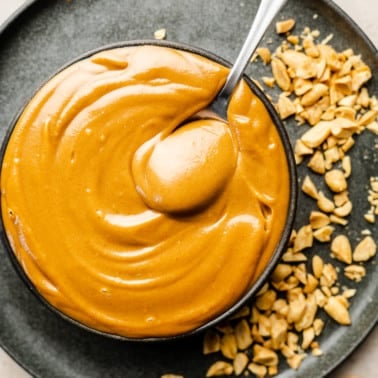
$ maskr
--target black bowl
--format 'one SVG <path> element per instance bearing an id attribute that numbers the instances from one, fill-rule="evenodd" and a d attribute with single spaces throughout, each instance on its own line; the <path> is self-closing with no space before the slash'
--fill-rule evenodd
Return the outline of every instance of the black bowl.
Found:
<path id="1" fill-rule="evenodd" d="M 5 231 L 2 213 L 0 217 L 1 227 L 1 240 L 15 269 L 28 288 L 45 306 L 55 314 L 78 327 L 96 334 L 120 340 L 146 342 L 175 340 L 183 337 L 192 336 L 202 332 L 227 319 L 248 302 L 252 300 L 267 280 L 279 261 L 287 245 L 292 229 L 295 217 L 298 191 L 296 166 L 292 147 L 288 135 L 280 118 L 271 102 L 264 93 L 248 76 L 244 75 L 244 79 L 255 95 L 262 101 L 275 125 L 281 139 L 286 155 L 290 181 L 290 197 L 285 226 L 278 244 L 267 265 L 262 273 L 247 292 L 230 307 L 201 326 L 183 334 L 171 336 L 135 338 L 117 335 L 94 329 L 68 316 L 52 305 L 40 294 L 23 269 L 15 255 Z M 64 65 L 48 78 L 34 93 L 13 119 L 8 129 L 0 151 L 0 166 L 2 166 L 4 156 L 11 134 L 27 104 L 46 83 L 59 73 L 73 64 L 102 51 L 117 48 L 147 45 L 161 46 L 175 49 L 199 55 L 227 67 L 232 67 L 231 63 L 216 55 L 203 49 L 181 43 L 158 40 L 136 40 L 109 44 L 87 52 Z"/>

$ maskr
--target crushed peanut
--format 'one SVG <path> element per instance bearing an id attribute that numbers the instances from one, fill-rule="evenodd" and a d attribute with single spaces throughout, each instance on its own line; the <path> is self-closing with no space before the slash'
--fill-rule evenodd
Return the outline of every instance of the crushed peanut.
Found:
<path id="1" fill-rule="evenodd" d="M 231 359 L 231 360 L 235 358 L 237 354 L 238 348 L 236 340 L 234 333 L 230 333 L 228 334 L 224 334 L 221 339 L 220 346 L 221 353 L 222 353 L 224 357 Z"/>
<path id="2" fill-rule="evenodd" d="M 291 85 L 291 81 L 289 75 L 286 70 L 285 64 L 279 59 L 277 58 L 272 58 L 271 64 L 273 76 L 277 84 L 283 91 L 287 91 L 290 89 Z"/>
<path id="3" fill-rule="evenodd" d="M 366 270 L 364 266 L 356 265 L 348 265 L 344 270 L 344 275 L 349 279 L 356 282 L 360 282 L 366 274 Z"/>
<path id="4" fill-rule="evenodd" d="M 305 225 L 298 230 L 297 236 L 294 242 L 294 248 L 293 246 L 294 253 L 301 251 L 304 249 L 311 247 L 313 244 L 313 235 L 311 225 Z"/>
<path id="5" fill-rule="evenodd" d="M 233 366 L 235 375 L 238 376 L 242 374 L 245 370 L 247 366 L 249 361 L 249 357 L 244 353 L 238 353 L 235 358 L 233 362 Z"/>
<path id="6" fill-rule="evenodd" d="M 374 256 L 375 256 L 377 250 L 377 246 L 375 241 L 374 240 L 371 236 L 366 236 L 356 247 L 353 253 L 353 260 L 356 262 L 363 262 L 367 261 Z"/>
<path id="7" fill-rule="evenodd" d="M 321 212 L 317 211 L 312 211 L 309 218 L 310 226 L 311 224 L 312 229 L 319 229 L 326 226 L 330 224 L 331 221 L 330 220 L 329 216 Z"/>
<path id="8" fill-rule="evenodd" d="M 248 366 L 248 368 L 252 373 L 256 375 L 257 378 L 264 378 L 266 375 L 268 371 L 266 367 L 262 365 L 259 365 L 254 363 L 250 363 Z"/>
<path id="9" fill-rule="evenodd" d="M 271 54 L 269 49 L 265 47 L 261 47 L 256 49 L 256 52 L 263 62 L 265 64 L 269 64 L 271 60 Z"/>
<path id="10" fill-rule="evenodd" d="M 368 201 L 370 205 L 370 209 L 368 211 L 364 216 L 365 220 L 370 223 L 374 224 L 375 223 L 376 215 L 378 215 L 378 177 L 371 177 L 370 180 L 370 189 L 368 192 Z M 377 135 L 378 133 L 378 127 L 377 129 Z"/>
<path id="11" fill-rule="evenodd" d="M 339 299 L 343 298 L 344 300 L 344 297 L 339 296 L 335 297 L 331 296 L 328 300 L 327 304 L 324 307 L 324 308 L 328 315 L 340 324 L 345 325 L 350 325 L 351 323 L 350 316 L 347 307 L 342 300 Z"/>
<path id="12" fill-rule="evenodd" d="M 343 235 L 338 235 L 332 240 L 331 247 L 331 252 L 336 259 L 347 264 L 351 264 L 352 262 L 352 250 L 350 242 L 347 236 Z"/>
<path id="13" fill-rule="evenodd" d="M 236 343 L 239 350 L 244 350 L 251 346 L 253 342 L 252 336 L 251 335 L 251 331 L 248 323 L 247 320 L 243 319 L 235 326 L 235 333 Z"/>
<path id="14" fill-rule="evenodd" d="M 231 375 L 233 372 L 233 367 L 234 366 L 229 363 L 222 361 L 218 361 L 211 365 L 206 374 L 206 377 L 210 377 L 227 375 Z"/>
<path id="15" fill-rule="evenodd" d="M 295 20 L 293 19 L 288 19 L 286 20 L 285 20 L 277 22 L 275 26 L 277 34 L 281 34 L 286 33 L 292 30 L 295 25 Z"/>
<path id="16" fill-rule="evenodd" d="M 167 33 L 166 29 L 164 28 L 163 28 L 156 30 L 154 33 L 154 38 L 158 40 L 162 40 L 166 39 Z"/>
<path id="17" fill-rule="evenodd" d="M 211 333 L 204 338 L 204 351 L 221 351 L 226 358 L 232 359 L 233 364 L 217 361 L 209 370 L 206 376 L 227 375 L 234 374 L 247 376 L 251 373 L 258 377 L 275 376 L 278 372 L 280 357 L 284 358 L 289 368 L 298 369 L 307 354 L 322 356 L 323 352 L 316 338 L 322 334 L 326 323 L 323 316 L 327 316 L 339 324 L 346 326 L 350 325 L 349 300 L 356 295 L 358 289 L 341 286 L 341 273 L 355 285 L 366 276 L 366 263 L 376 256 L 377 246 L 369 228 L 361 231 L 362 239 L 358 244 L 353 240 L 348 228 L 348 218 L 353 212 L 353 205 L 348 192 L 348 178 L 353 179 L 352 162 L 349 152 L 356 142 L 357 136 L 367 130 L 378 136 L 378 102 L 364 85 L 372 76 L 371 70 L 351 48 L 338 53 L 329 43 L 333 37 L 332 33 L 318 43 L 319 31 L 307 28 L 296 36 L 290 33 L 295 24 L 295 20 L 285 20 L 276 24 L 276 32 L 286 38 L 275 51 L 261 47 L 256 56 L 271 70 L 262 80 L 268 88 L 277 87 L 283 92 L 278 96 L 276 107 L 281 119 L 294 118 L 298 126 L 305 128 L 296 142 L 294 151 L 297 164 L 306 162 L 308 170 L 304 175 L 301 188 L 314 203 L 308 218 L 308 224 L 299 225 L 291 234 L 288 247 L 270 278 L 257 295 L 255 301 L 241 317 L 234 316 L 227 323 L 212 330 L 218 337 Z M 374 225 L 378 212 L 378 177 L 371 177 L 367 197 L 370 207 L 364 217 L 367 222 Z M 312 179 L 317 176 L 317 185 Z M 319 242 L 324 243 L 318 250 Z"/>
<path id="18" fill-rule="evenodd" d="M 325 173 L 324 177 L 327 185 L 333 192 L 339 193 L 345 191 L 347 188 L 347 182 L 345 178 L 344 174 L 341 170 L 335 169 L 334 169 Z"/>
<path id="19" fill-rule="evenodd" d="M 219 334 L 212 329 L 210 329 L 205 333 L 203 347 L 203 352 L 205 355 L 213 353 L 220 351 L 220 338 Z"/>
<path id="20" fill-rule="evenodd" d="M 318 229 L 312 232 L 315 239 L 321 242 L 327 242 L 331 240 L 331 236 L 335 228 L 332 226 L 325 226 L 323 227 Z"/>
<path id="21" fill-rule="evenodd" d="M 319 196 L 317 189 L 315 185 L 309 176 L 307 175 L 304 179 L 302 186 L 302 191 L 311 197 L 318 200 Z"/>

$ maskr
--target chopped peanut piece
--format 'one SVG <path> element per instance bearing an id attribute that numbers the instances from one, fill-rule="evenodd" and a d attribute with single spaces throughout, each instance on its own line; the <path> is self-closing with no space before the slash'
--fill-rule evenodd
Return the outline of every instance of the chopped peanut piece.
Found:
<path id="1" fill-rule="evenodd" d="M 304 106 L 310 106 L 314 104 L 322 97 L 328 93 L 328 86 L 324 84 L 320 83 L 318 83 L 313 86 L 311 90 L 305 93 L 301 99 L 301 104 Z"/>
<path id="2" fill-rule="evenodd" d="M 263 378 L 266 376 L 268 369 L 267 371 L 267 367 L 254 363 L 250 363 L 248 366 L 248 370 L 249 370 L 254 374 L 255 374 L 257 378 Z"/>
<path id="3" fill-rule="evenodd" d="M 313 87 L 311 80 L 300 78 L 294 78 L 293 82 L 293 86 L 294 92 L 296 95 L 297 96 L 301 96 L 303 95 L 312 89 Z"/>
<path id="4" fill-rule="evenodd" d="M 252 328 L 252 336 L 255 342 L 264 343 L 264 339 L 261 333 L 260 332 L 258 325 L 254 324 Z"/>
<path id="5" fill-rule="evenodd" d="M 334 203 L 329 199 L 325 197 L 325 195 L 320 191 L 318 194 L 318 196 L 317 205 L 320 210 L 324 212 L 329 213 L 334 211 L 335 207 Z"/>
<path id="6" fill-rule="evenodd" d="M 336 118 L 332 121 L 330 121 L 331 131 L 332 135 L 338 138 L 348 138 L 359 130 L 359 127 L 357 123 L 346 118 L 343 118 L 339 117 L 337 118 Z"/>
<path id="7" fill-rule="evenodd" d="M 278 86 L 284 91 L 289 91 L 289 90 L 291 86 L 291 81 L 286 69 L 285 65 L 280 59 L 276 58 L 272 58 L 271 64 L 273 76 Z"/>
<path id="8" fill-rule="evenodd" d="M 223 334 L 230 334 L 234 333 L 234 330 L 232 326 L 227 322 L 220 324 L 216 326 L 216 329 Z"/>
<path id="9" fill-rule="evenodd" d="M 345 191 L 347 188 L 347 183 L 344 174 L 341 170 L 335 169 L 330 171 L 329 171 L 324 175 L 327 186 L 334 192 L 339 193 Z"/>
<path id="10" fill-rule="evenodd" d="M 365 213 L 364 217 L 366 221 L 373 224 L 374 222 L 375 224 L 375 218 L 374 214 L 372 214 L 371 212 L 366 214 Z"/>
<path id="11" fill-rule="evenodd" d="M 320 284 L 322 288 L 326 287 L 328 288 L 332 287 L 337 279 L 337 272 L 334 266 L 333 265 L 328 263 L 329 264 L 325 264 L 323 268 L 322 275 L 320 278 Z"/>
<path id="12" fill-rule="evenodd" d="M 354 121 L 356 117 L 356 110 L 353 108 L 341 106 L 340 106 L 336 108 L 334 114 L 336 118 L 343 118 L 347 119 L 351 121 Z"/>
<path id="13" fill-rule="evenodd" d="M 243 318 L 235 327 L 235 335 L 237 346 L 239 350 L 244 350 L 251 346 L 253 342 L 252 336 L 251 335 L 251 331 L 247 321 Z"/>
<path id="14" fill-rule="evenodd" d="M 295 20 L 293 19 L 289 19 L 285 20 L 277 22 L 275 26 L 277 35 L 278 34 L 281 34 L 289 32 L 295 25 Z"/>
<path id="15" fill-rule="evenodd" d="M 318 307 L 316 301 L 315 295 L 311 293 L 307 295 L 305 310 L 305 314 L 301 317 L 299 321 L 295 322 L 295 328 L 297 331 L 301 331 L 311 326 L 315 318 Z"/>
<path id="16" fill-rule="evenodd" d="M 263 76 L 262 79 L 263 83 L 269 87 L 272 88 L 274 87 L 275 81 L 273 77 L 271 77 Z"/>
<path id="17" fill-rule="evenodd" d="M 256 52 L 263 62 L 265 64 L 269 64 L 271 60 L 271 54 L 269 49 L 265 47 L 260 47 L 256 49 Z"/>
<path id="18" fill-rule="evenodd" d="M 278 282 L 283 280 L 287 278 L 291 274 L 293 270 L 291 265 L 281 263 L 277 265 L 271 276 L 271 278 L 274 282 Z"/>
<path id="19" fill-rule="evenodd" d="M 299 37 L 297 35 L 293 35 L 291 34 L 287 36 L 287 41 L 291 43 L 293 45 L 298 45 L 300 41 Z"/>
<path id="20" fill-rule="evenodd" d="M 306 310 L 306 302 L 304 298 L 305 297 L 301 297 L 295 300 L 294 300 L 289 303 L 289 312 L 287 318 L 289 323 L 295 323 L 301 319 L 301 318 L 304 314 Z"/>
<path id="21" fill-rule="evenodd" d="M 305 354 L 296 354 L 292 356 L 288 358 L 287 357 L 287 362 L 289 366 L 293 369 L 298 369 L 300 366 L 302 362 L 305 357 Z"/>
<path id="22" fill-rule="evenodd" d="M 346 226 L 348 223 L 349 222 L 345 219 L 341 217 L 339 217 L 333 214 L 331 214 L 330 217 L 330 221 L 335 224 L 340 224 L 338 225 Z"/>
<path id="23" fill-rule="evenodd" d="M 301 251 L 306 248 L 308 248 L 312 246 L 313 242 L 313 237 L 311 225 L 307 225 L 302 227 L 301 227 L 294 242 L 294 253 Z"/>
<path id="24" fill-rule="evenodd" d="M 329 216 L 321 212 L 317 211 L 312 211 L 309 218 L 309 222 L 313 230 L 314 229 L 318 229 L 323 227 L 329 225 L 330 221 L 330 220 Z"/>
<path id="25" fill-rule="evenodd" d="M 231 375 L 233 372 L 233 366 L 229 363 L 222 361 L 218 361 L 211 365 L 206 374 L 206 377 L 210 377 L 226 375 Z"/>
<path id="26" fill-rule="evenodd" d="M 320 174 L 324 174 L 326 172 L 325 165 L 325 160 L 322 152 L 318 150 L 312 155 L 312 156 L 308 164 L 309 168 L 316 173 Z M 304 145 L 302 141 L 298 140 L 299 141 Z"/>
<path id="27" fill-rule="evenodd" d="M 364 66 L 358 68 L 354 71 L 352 73 L 352 90 L 355 91 L 359 90 L 362 85 L 368 81 L 371 77 L 372 76 L 371 71 L 369 67 L 365 65 L 362 65 Z"/>
<path id="28" fill-rule="evenodd" d="M 317 64 L 309 57 L 304 54 L 304 53 L 292 50 L 287 50 L 281 53 L 280 57 L 285 64 L 290 68 L 294 70 L 295 74 L 295 77 L 306 79 L 312 78 L 316 76 L 317 72 Z"/>
<path id="29" fill-rule="evenodd" d="M 279 96 L 279 100 L 277 104 L 279 114 L 280 114 L 281 119 L 285 119 L 292 115 L 296 113 L 296 108 L 292 101 L 286 96 L 282 94 Z"/>
<path id="30" fill-rule="evenodd" d="M 324 263 L 322 259 L 318 255 L 314 255 L 312 261 L 312 267 L 314 274 L 316 278 L 320 278 L 322 274 L 324 266 Z"/>
<path id="31" fill-rule="evenodd" d="M 362 88 L 359 95 L 357 99 L 357 104 L 361 105 L 362 107 L 366 108 L 369 106 L 370 98 L 368 91 L 366 87 Z"/>
<path id="32" fill-rule="evenodd" d="M 343 206 L 343 205 L 349 201 L 348 193 L 347 191 L 343 191 L 343 192 L 338 193 L 334 195 L 334 202 L 337 207 Z"/>
<path id="33" fill-rule="evenodd" d="M 154 38 L 158 40 L 162 40 L 166 39 L 167 32 L 165 28 L 161 28 L 163 29 L 159 29 L 154 32 Z"/>
<path id="34" fill-rule="evenodd" d="M 303 182 L 302 187 L 302 191 L 311 197 L 315 199 L 318 199 L 318 192 L 315 186 L 315 185 L 309 176 L 306 176 Z"/>
<path id="35" fill-rule="evenodd" d="M 268 372 L 269 376 L 273 377 L 274 376 L 278 374 L 278 367 L 276 366 L 271 366 L 269 367 L 268 368 Z"/>
<path id="36" fill-rule="evenodd" d="M 335 145 L 331 147 L 331 141 L 332 136 L 331 136 L 327 138 L 328 148 L 324 151 L 325 165 L 326 170 L 328 170 L 332 168 L 333 164 L 334 163 L 339 161 L 341 157 L 339 148 Z"/>
<path id="37" fill-rule="evenodd" d="M 319 319 L 315 319 L 313 325 L 314 331 L 316 336 L 319 336 L 321 333 L 324 327 L 324 321 L 322 319 L 318 318 Z"/>
<path id="38" fill-rule="evenodd" d="M 378 122 L 373 122 L 369 124 L 366 127 L 366 129 L 377 135 L 378 135 Z"/>
<path id="39" fill-rule="evenodd" d="M 287 344 L 290 349 L 295 352 L 298 351 L 299 347 L 298 343 L 299 339 L 299 335 L 293 332 L 288 332 Z"/>
<path id="40" fill-rule="evenodd" d="M 360 282 L 365 275 L 366 275 L 366 270 L 363 266 L 357 265 L 348 265 L 344 270 L 344 274 L 347 278 L 356 282 Z"/>
<path id="41" fill-rule="evenodd" d="M 312 355 L 318 357 L 323 355 L 323 353 L 321 349 L 319 348 L 313 348 L 312 351 Z"/>
<path id="42" fill-rule="evenodd" d="M 314 340 L 315 336 L 315 332 L 313 327 L 309 327 L 303 331 L 303 339 L 301 347 L 305 350 L 310 347 L 311 342 Z"/>
<path id="43" fill-rule="evenodd" d="M 240 375 L 241 375 L 246 368 L 248 364 L 249 359 L 247 355 L 244 353 L 238 353 L 235 358 L 233 362 L 233 367 L 235 375 L 239 376 Z"/>
<path id="44" fill-rule="evenodd" d="M 327 302 L 327 298 L 323 292 L 322 290 L 318 289 L 317 288 L 314 292 L 315 297 L 316 301 L 316 303 L 319 307 L 323 308 L 324 306 Z"/>
<path id="45" fill-rule="evenodd" d="M 288 326 L 288 322 L 285 319 L 281 318 L 280 319 L 276 319 L 272 324 L 271 332 L 272 340 L 272 345 L 273 349 L 278 350 L 284 343 L 287 337 Z"/>
<path id="46" fill-rule="evenodd" d="M 234 319 L 238 319 L 243 318 L 249 315 L 250 314 L 250 310 L 248 306 L 245 306 L 243 307 L 233 315 L 229 318 L 230 320 Z"/>
<path id="47" fill-rule="evenodd" d="M 320 121 L 320 122 L 307 131 L 301 138 L 302 142 L 309 147 L 314 148 L 319 147 L 328 137 L 331 133 L 331 124 L 327 121 Z"/>
<path id="48" fill-rule="evenodd" d="M 377 250 L 377 246 L 375 241 L 374 240 L 371 236 L 367 236 L 357 245 L 353 253 L 353 260 L 357 262 L 363 262 L 367 261 L 374 256 L 375 256 Z"/>
<path id="49" fill-rule="evenodd" d="M 341 297 L 333 297 L 333 296 L 329 298 L 327 303 L 324 307 L 325 310 L 330 317 L 340 324 L 345 325 L 350 325 L 351 323 L 350 316 L 348 310 L 340 300 Z"/>
<path id="50" fill-rule="evenodd" d="M 209 329 L 205 334 L 203 346 L 203 352 L 205 355 L 213 353 L 220 351 L 220 339 L 219 334 L 214 331 L 215 330 Z"/>
<path id="51" fill-rule="evenodd" d="M 253 362 L 267 366 L 273 366 L 278 364 L 278 357 L 277 353 L 272 350 L 269 349 L 261 346 L 257 344 L 256 343 L 253 347 Z"/>
<path id="52" fill-rule="evenodd" d="M 261 289 L 260 289 L 256 295 L 257 297 L 263 295 L 269 288 L 269 283 L 265 283 Z"/>
<path id="53" fill-rule="evenodd" d="M 352 251 L 349 239 L 344 235 L 337 235 L 333 240 L 331 244 L 331 251 L 335 258 L 345 263 L 350 264 L 352 263 Z"/>
<path id="54" fill-rule="evenodd" d="M 343 296 L 348 299 L 354 296 L 355 295 L 357 290 L 355 289 L 348 289 L 346 290 L 342 293 Z"/>
<path id="55" fill-rule="evenodd" d="M 261 336 L 265 337 L 269 337 L 270 336 L 271 328 L 271 324 L 270 319 L 266 316 L 262 314 L 260 314 L 258 321 L 259 332 Z"/>
<path id="56" fill-rule="evenodd" d="M 307 282 L 304 287 L 303 290 L 303 292 L 307 294 L 312 293 L 313 293 L 318 286 L 320 281 L 311 274 L 307 274 Z"/>
<path id="57" fill-rule="evenodd" d="M 222 353 L 224 357 L 231 359 L 234 359 L 237 353 L 237 347 L 236 338 L 234 334 L 230 333 L 231 334 L 225 334 L 221 339 L 221 344 L 220 348 Z"/>
<path id="58" fill-rule="evenodd" d="M 328 225 L 320 228 L 314 231 L 313 234 L 314 238 L 321 242 L 327 242 L 331 240 L 331 236 L 334 230 L 334 227 Z"/>
<path id="59" fill-rule="evenodd" d="M 334 209 L 334 214 L 339 217 L 344 217 L 349 215 L 352 211 L 352 203 L 350 200 L 343 205 Z"/>
<path id="60" fill-rule="evenodd" d="M 349 151 L 354 144 L 355 143 L 353 138 L 351 137 L 349 137 L 341 147 L 341 149 L 345 152 Z"/>
<path id="61" fill-rule="evenodd" d="M 258 297 L 256 301 L 256 307 L 261 310 L 269 310 L 272 306 L 277 296 L 275 291 L 273 290 L 267 290 L 264 294 Z"/>
<path id="62" fill-rule="evenodd" d="M 294 268 L 294 276 L 304 285 L 308 284 L 307 283 L 307 273 L 305 264 L 302 263 L 295 267 Z"/>

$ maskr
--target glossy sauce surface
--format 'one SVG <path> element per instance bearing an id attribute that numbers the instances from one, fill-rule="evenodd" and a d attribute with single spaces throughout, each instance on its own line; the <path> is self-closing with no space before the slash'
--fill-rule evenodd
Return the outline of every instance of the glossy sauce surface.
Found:
<path id="1" fill-rule="evenodd" d="M 7 146 L 1 172 L 2 214 L 7 235 L 19 263 L 40 294 L 63 313 L 90 327 L 113 334 L 131 337 L 154 337 L 175 335 L 193 330 L 229 307 L 252 285 L 267 264 L 279 240 L 285 223 L 289 200 L 289 180 L 287 162 L 281 141 L 266 109 L 244 82 L 237 86 L 229 107 L 228 123 L 206 120 L 182 123 L 210 103 L 225 81 L 228 69 L 201 56 L 164 47 L 141 46 L 120 48 L 99 53 L 63 70 L 38 91 L 19 119 Z"/>

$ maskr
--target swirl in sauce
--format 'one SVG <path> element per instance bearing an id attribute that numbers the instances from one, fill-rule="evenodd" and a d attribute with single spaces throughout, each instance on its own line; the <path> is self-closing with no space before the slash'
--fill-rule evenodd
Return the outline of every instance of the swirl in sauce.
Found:
<path id="1" fill-rule="evenodd" d="M 239 84 L 231 100 L 228 113 L 229 124 L 212 120 L 193 121 L 178 128 L 186 119 L 208 105 L 224 83 L 228 70 L 220 65 L 193 53 L 155 46 L 138 46 L 104 51 L 64 69 L 39 90 L 19 118 L 6 149 L 1 173 L 2 213 L 7 235 L 17 259 L 34 286 L 47 301 L 66 315 L 94 329 L 128 337 L 156 337 L 180 334 L 194 329 L 228 308 L 244 293 L 259 276 L 275 250 L 285 223 L 289 199 L 289 180 L 286 156 L 277 131 L 266 109 L 245 83 Z"/>

